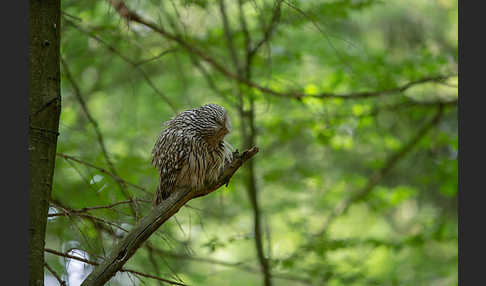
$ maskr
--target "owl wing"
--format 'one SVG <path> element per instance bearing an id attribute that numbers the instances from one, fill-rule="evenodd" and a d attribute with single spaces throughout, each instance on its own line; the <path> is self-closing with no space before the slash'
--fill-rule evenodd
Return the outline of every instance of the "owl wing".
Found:
<path id="1" fill-rule="evenodd" d="M 188 142 L 187 138 L 184 138 L 184 131 L 170 128 L 165 130 L 159 137 L 152 151 L 153 156 L 152 161 L 152 165 L 156 167 L 159 171 L 159 182 L 154 202 L 157 205 L 163 200 L 167 199 L 174 190 L 180 173 L 187 160 L 187 154 L 186 147 Z"/>

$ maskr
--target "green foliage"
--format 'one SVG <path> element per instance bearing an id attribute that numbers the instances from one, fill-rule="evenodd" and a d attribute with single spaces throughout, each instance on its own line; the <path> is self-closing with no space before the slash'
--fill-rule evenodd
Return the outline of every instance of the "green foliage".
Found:
<path id="1" fill-rule="evenodd" d="M 335 208 L 359 192 L 390 163 L 390 157 L 400 152 L 425 124 L 437 114 L 436 102 L 457 100 L 457 77 L 440 82 L 418 84 L 401 92 L 354 99 L 305 97 L 300 100 L 274 96 L 246 86 L 220 73 L 176 43 L 145 27 L 133 22 L 127 24 L 106 1 L 63 1 L 62 54 L 92 116 L 96 120 L 117 176 L 146 190 L 127 185 L 126 189 L 133 198 L 150 201 L 157 184 L 157 172 L 150 164 L 152 147 L 165 121 L 175 114 L 163 97 L 167 97 L 179 111 L 212 102 L 227 107 L 234 129 L 227 139 L 238 150 L 245 148 L 238 94 L 241 89 L 245 111 L 251 107 L 249 97 L 253 98 L 257 145 L 261 150 L 254 159 L 264 234 L 264 246 L 271 265 L 275 285 L 295 285 L 302 282 L 281 278 L 286 274 L 312 285 L 457 285 L 457 110 L 454 104 L 445 105 L 440 120 L 377 181 L 367 195 L 351 203 L 348 210 L 336 216 L 323 232 L 323 226 Z M 283 1 L 281 15 L 269 41 L 256 52 L 251 67 L 251 81 L 281 92 L 302 91 L 309 95 L 325 93 L 343 94 L 395 89 L 415 80 L 457 73 L 457 3 L 453 1 L 359 1 L 335 0 L 331 1 Z M 146 249 L 139 249 L 127 266 L 143 272 L 193 285 L 262 285 L 254 244 L 253 213 L 246 189 L 247 171 L 242 169 L 231 180 L 229 187 L 192 201 L 148 239 L 152 246 L 175 255 L 149 255 Z M 172 33 L 182 33 L 183 39 L 234 72 L 217 1 L 169 1 L 126 1 L 128 7 Z M 52 201 L 72 209 L 108 205 L 126 200 L 117 181 L 104 172 L 57 156 Z M 62 68 L 62 107 L 58 153 L 70 155 L 113 173 L 101 149 L 97 135 L 75 96 L 75 90 Z M 74 246 L 87 252 L 92 260 L 104 257 L 124 230 L 102 222 L 74 215 L 49 217 L 45 247 L 64 251 Z M 262 20 L 268 28 L 276 3 L 264 1 L 242 1 L 251 39 L 254 43 L 263 37 Z M 127 203 L 110 208 L 91 210 L 86 213 L 129 230 L 137 220 Z M 225 1 L 237 56 L 242 64 L 245 58 L 245 37 L 240 25 L 238 1 Z M 46 253 L 46 260 L 57 272 L 66 274 L 67 260 Z M 134 206 L 138 220 L 150 209 L 150 202 L 138 201 Z M 235 267 L 199 260 L 193 257 L 236 263 Z M 154 279 L 142 278 L 134 284 L 158 285 Z M 115 279 L 110 285 L 131 285 L 131 280 Z M 51 212 L 63 210 L 52 205 Z"/>

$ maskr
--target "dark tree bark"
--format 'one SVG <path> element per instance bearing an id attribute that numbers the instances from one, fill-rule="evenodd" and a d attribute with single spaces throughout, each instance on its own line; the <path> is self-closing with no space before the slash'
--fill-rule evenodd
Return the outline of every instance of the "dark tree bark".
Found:
<path id="1" fill-rule="evenodd" d="M 60 90 L 60 69 L 59 64 L 60 42 L 59 32 L 60 24 L 60 0 L 29 0 L 29 117 L 29 173 L 30 177 L 29 188 L 29 285 L 44 285 L 44 255 L 45 233 L 54 166 L 58 132 L 59 118 L 61 109 Z"/>

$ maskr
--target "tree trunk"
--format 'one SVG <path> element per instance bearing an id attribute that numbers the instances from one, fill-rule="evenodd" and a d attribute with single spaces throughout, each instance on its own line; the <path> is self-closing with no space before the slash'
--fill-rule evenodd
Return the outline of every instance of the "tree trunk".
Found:
<path id="1" fill-rule="evenodd" d="M 29 173 L 30 177 L 29 188 L 29 285 L 44 285 L 44 255 L 45 233 L 54 166 L 58 132 L 59 118 L 61 109 L 60 90 L 60 68 L 59 64 L 60 42 L 59 32 L 60 28 L 60 0 L 29 0 L 29 7 L 29 124 Z"/>

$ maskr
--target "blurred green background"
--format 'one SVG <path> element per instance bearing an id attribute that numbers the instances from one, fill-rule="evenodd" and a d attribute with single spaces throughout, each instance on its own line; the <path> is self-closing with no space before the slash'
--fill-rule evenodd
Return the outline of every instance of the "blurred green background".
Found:
<path id="1" fill-rule="evenodd" d="M 306 94 L 302 99 L 272 95 L 250 87 L 222 73 L 180 44 L 138 23 L 125 21 L 107 1 L 62 1 L 61 79 L 62 106 L 58 151 L 104 169 L 141 188 L 121 184 L 99 169 L 58 156 L 56 160 L 52 202 L 47 228 L 46 247 L 97 261 L 103 258 L 121 235 L 149 210 L 158 174 L 150 164 L 152 148 L 164 122 L 180 111 L 209 103 L 224 105 L 233 123 L 233 132 L 226 138 L 239 151 L 253 143 L 261 149 L 253 161 L 254 186 L 257 192 L 263 250 L 275 285 L 457 285 L 457 135 L 457 1 L 447 0 L 376 1 L 370 0 L 345 0 L 225 1 L 223 10 L 217 0 L 125 1 L 129 8 L 195 47 L 233 73 L 248 76 L 235 66 L 234 58 L 244 70 L 249 49 L 261 42 L 248 66 L 251 81 L 281 93 L 302 92 Z M 228 187 L 192 201 L 161 227 L 129 261 L 126 267 L 189 285 L 264 285 L 255 244 L 255 207 L 249 199 L 250 166 L 236 172 Z M 46 253 L 46 261 L 72 285 L 78 285 L 93 268 L 77 261 Z M 156 280 L 120 272 L 108 285 L 170 285 Z M 350 96 L 323 98 L 311 96 L 326 93 L 342 95 L 387 90 L 394 91 L 375 96 L 354 98 Z M 138 200 L 131 209 L 127 204 L 75 213 L 85 207 L 104 206 L 127 200 L 127 195 Z M 46 285 L 57 285 L 57 281 L 46 271 Z"/>

